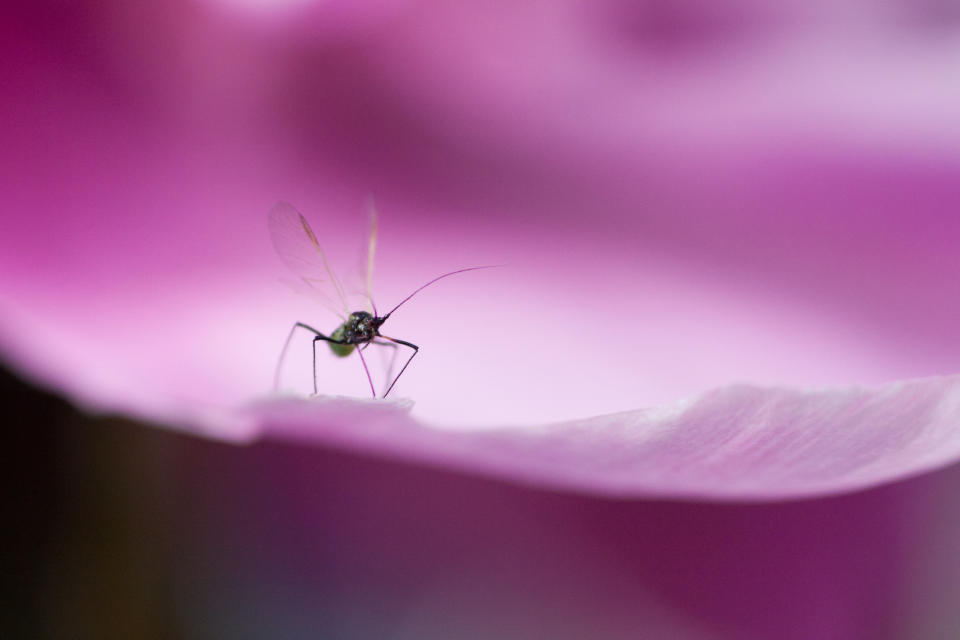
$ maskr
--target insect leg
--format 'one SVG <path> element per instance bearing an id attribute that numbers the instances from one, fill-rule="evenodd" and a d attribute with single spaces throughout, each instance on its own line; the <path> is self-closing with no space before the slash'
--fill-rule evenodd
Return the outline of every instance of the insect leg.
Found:
<path id="1" fill-rule="evenodd" d="M 361 348 L 357 348 L 356 350 L 359 355 L 369 382 L 372 394 L 374 399 L 376 398 L 374 387 L 371 376 L 363 355 Z"/>
<path id="2" fill-rule="evenodd" d="M 274 376 L 273 390 L 276 392 L 279 386 L 279 376 L 285 356 L 294 332 L 298 328 L 302 328 L 315 334 L 312 344 L 313 358 L 313 369 L 314 395 L 317 395 L 316 366 L 316 342 L 322 340 L 339 344 L 344 344 L 343 342 L 335 340 L 326 336 L 312 327 L 300 322 L 296 322 L 291 329 L 286 339 L 280 354 Z"/>
<path id="3" fill-rule="evenodd" d="M 385 384 L 391 380 L 392 372 L 394 369 L 398 352 L 398 344 L 384 340 L 375 339 L 365 344 L 365 347 L 371 344 L 375 344 L 379 346 L 383 346 L 391 348 L 392 352 L 386 371 L 385 378 Z"/>
<path id="4" fill-rule="evenodd" d="M 318 390 L 316 370 L 316 347 L 317 343 L 320 339 L 320 336 L 315 336 L 311 344 L 312 358 L 313 389 L 314 396 L 318 395 Z"/>
<path id="5" fill-rule="evenodd" d="M 380 335 L 384 339 L 397 344 L 406 346 L 414 350 L 413 352 L 392 382 L 384 394 L 385 399 L 397 381 L 402 375 L 412 360 L 417 354 L 419 350 L 418 346 L 404 340 L 396 339 Z"/>
<path id="6" fill-rule="evenodd" d="M 324 341 L 336 344 L 349 344 L 346 342 L 333 339 L 318 333 L 314 338 L 312 344 L 313 368 L 314 395 L 318 394 L 316 374 L 316 346 L 318 341 Z"/>

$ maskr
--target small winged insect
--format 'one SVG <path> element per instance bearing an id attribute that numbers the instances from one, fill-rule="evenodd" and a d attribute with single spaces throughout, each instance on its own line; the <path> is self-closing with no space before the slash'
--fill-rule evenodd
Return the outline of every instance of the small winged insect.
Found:
<path id="1" fill-rule="evenodd" d="M 468 271 L 491 268 L 487 266 L 468 267 L 440 275 L 415 290 L 384 315 L 379 315 L 371 293 L 373 265 L 377 239 L 377 220 L 373 214 L 365 266 L 366 274 L 364 295 L 370 306 L 370 310 L 351 311 L 344 288 L 330 267 L 316 235 L 303 215 L 288 203 L 279 202 L 269 212 L 269 227 L 272 241 L 280 258 L 299 278 L 299 283 L 306 286 L 309 293 L 320 299 L 332 312 L 341 317 L 342 322 L 334 331 L 327 335 L 302 322 L 296 322 L 290 330 L 281 352 L 274 378 L 274 390 L 278 387 L 281 368 L 292 338 L 298 328 L 313 333 L 312 347 L 313 355 L 313 392 L 317 395 L 317 372 L 316 351 L 318 342 L 325 342 L 334 355 L 344 358 L 356 351 L 364 368 L 373 397 L 377 397 L 373 381 L 363 353 L 371 344 L 387 346 L 396 350 L 400 345 L 413 351 L 399 372 L 388 385 L 381 397 L 386 397 L 418 352 L 419 347 L 411 342 L 383 335 L 379 329 L 396 310 L 423 289 L 443 278 Z M 392 362 L 385 378 L 390 379 Z"/>

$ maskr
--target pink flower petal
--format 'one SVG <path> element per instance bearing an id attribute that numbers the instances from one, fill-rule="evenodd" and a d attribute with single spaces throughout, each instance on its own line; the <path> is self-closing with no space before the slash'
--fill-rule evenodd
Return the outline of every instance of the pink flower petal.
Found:
<path id="1" fill-rule="evenodd" d="M 575 2 L 543 21 L 534 4 L 493 12 L 417 5 L 390 22 L 395 6 L 359 20 L 378 33 L 346 25 L 349 43 L 285 42 L 185 8 L 135 10 L 118 2 L 101 11 L 78 6 L 87 29 L 17 11 L 4 24 L 3 225 L 0 241 L 0 350 L 23 374 L 92 410 L 117 412 L 223 439 L 243 441 L 278 434 L 488 472 L 540 484 L 620 495 L 780 498 L 850 490 L 915 474 L 956 459 L 953 377 L 960 364 L 959 318 L 960 242 L 955 75 L 937 40 L 920 45 L 897 30 L 879 56 L 873 38 L 849 41 L 830 31 L 830 14 L 801 18 L 792 5 L 759 21 L 798 26 L 778 45 L 719 23 L 716 34 L 736 43 L 719 59 L 667 37 L 663 56 L 614 35 L 616 11 L 585 15 Z M 475 264 L 506 263 L 509 267 L 443 282 L 392 318 L 389 330 L 424 347 L 396 391 L 417 401 L 409 416 L 390 404 L 266 401 L 279 344 L 294 319 L 337 325 L 275 284 L 281 268 L 269 245 L 264 215 L 276 199 L 292 200 L 311 218 L 335 264 L 349 265 L 362 234 L 362 204 L 371 190 L 378 198 L 383 222 L 376 296 L 395 301 L 442 271 Z M 355 359 L 321 367 L 323 393 L 366 393 Z M 302 344 L 291 366 L 295 385 L 309 384 Z M 889 32 L 877 19 L 856 21 L 877 38 Z"/>
<path id="2" fill-rule="evenodd" d="M 898 383 L 872 389 L 809 391 L 733 386 L 714 390 L 686 403 L 531 428 L 455 431 L 428 426 L 409 416 L 405 407 L 359 400 L 327 399 L 273 401 L 251 410 L 267 434 L 333 444 L 358 450 L 497 475 L 533 484 L 618 496 L 778 499 L 843 492 L 909 476 L 954 462 L 960 454 L 960 377 L 942 377 Z"/>

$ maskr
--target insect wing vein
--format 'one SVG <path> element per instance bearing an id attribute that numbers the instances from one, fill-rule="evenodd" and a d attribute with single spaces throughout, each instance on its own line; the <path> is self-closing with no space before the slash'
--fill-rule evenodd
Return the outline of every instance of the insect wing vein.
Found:
<path id="1" fill-rule="evenodd" d="M 308 287 L 315 288 L 313 283 L 329 283 L 333 288 L 345 312 L 349 314 L 348 306 L 341 286 L 330 266 L 315 234 L 306 219 L 290 204 L 280 201 L 271 209 L 268 220 L 268 224 L 273 245 L 278 255 L 287 267 L 297 275 Z"/>

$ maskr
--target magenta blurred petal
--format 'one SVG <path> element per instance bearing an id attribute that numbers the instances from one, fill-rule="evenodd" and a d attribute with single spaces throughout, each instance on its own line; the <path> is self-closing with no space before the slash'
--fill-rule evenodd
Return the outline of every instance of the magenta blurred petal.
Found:
<path id="1" fill-rule="evenodd" d="M 956 461 L 960 454 L 960 377 L 944 377 L 903 382 L 872 389 L 809 391 L 732 386 L 716 390 L 679 405 L 616 414 L 537 427 L 457 431 L 424 424 L 410 417 L 404 405 L 331 398 L 277 401 L 256 406 L 251 413 L 269 435 L 341 446 L 356 450 L 492 474 L 542 486 L 624 497 L 679 497 L 709 499 L 779 499 L 838 493 L 903 478 Z"/>
<path id="2" fill-rule="evenodd" d="M 578 2 L 545 13 L 537 3 L 485 7 L 408 2 L 310 5 L 319 22 L 257 33 L 188 2 L 142 7 L 117 2 L 41 12 L 12 8 L 3 25 L 3 228 L 0 234 L 0 352 L 22 375 L 62 393 L 88 410 L 114 412 L 235 442 L 281 435 L 484 472 L 540 484 L 615 495 L 780 498 L 845 491 L 888 482 L 953 461 L 959 427 L 952 374 L 960 369 L 960 280 L 956 84 L 947 40 L 909 38 L 928 27 L 891 25 L 862 7 L 852 12 L 863 36 L 850 41 L 827 7 L 767 11 L 739 2 L 716 15 L 660 8 L 642 16 L 615 2 L 587 12 Z M 507 263 L 502 273 L 469 274 L 431 289 L 391 320 L 390 332 L 422 343 L 423 351 L 395 391 L 418 405 L 266 400 L 280 342 L 293 321 L 317 318 L 319 310 L 283 296 L 265 226 L 266 211 L 278 200 L 291 200 L 308 216 L 337 265 L 353 260 L 370 191 L 377 196 L 383 222 L 377 295 L 393 302 L 438 273 L 474 264 Z M 363 380 L 350 360 L 322 370 L 331 383 Z M 301 37 L 316 27 L 331 37 Z"/>
<path id="3" fill-rule="evenodd" d="M 240 304 L 227 299 L 185 303 L 175 317 L 164 313 L 155 300 L 134 313 L 121 303 L 105 315 L 101 306 L 85 316 L 81 309 L 72 310 L 70 331 L 58 331 L 56 312 L 64 309 L 63 300 L 35 298 L 31 314 L 5 304 L 0 329 L 0 350 L 25 373 L 93 410 L 121 413 L 216 438 L 246 442 L 258 438 L 289 438 L 494 475 L 533 484 L 616 496 L 779 499 L 843 492 L 903 478 L 953 462 L 960 456 L 960 378 L 932 377 L 871 387 L 809 391 L 741 385 L 719 387 L 683 402 L 664 402 L 653 408 L 531 426 L 529 420 L 512 426 L 508 419 L 464 429 L 469 415 L 484 415 L 485 405 L 496 401 L 494 392 L 463 394 L 446 409 L 446 422 L 417 417 L 409 400 L 374 401 L 344 398 L 268 398 L 269 382 L 284 324 L 275 323 L 276 331 L 252 330 L 253 325 L 229 321 Z M 424 396 L 448 374 L 428 359 L 423 370 L 409 373 Z M 510 380 L 514 368 L 495 361 L 489 364 L 491 374 Z M 361 372 L 351 366 L 336 373 L 363 382 Z M 253 334 L 261 344 L 254 351 L 244 344 Z M 253 300 L 260 297 L 255 288 L 246 288 Z"/>

